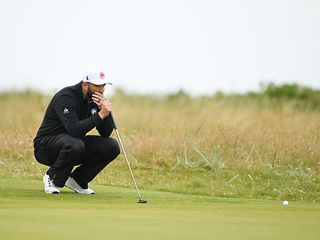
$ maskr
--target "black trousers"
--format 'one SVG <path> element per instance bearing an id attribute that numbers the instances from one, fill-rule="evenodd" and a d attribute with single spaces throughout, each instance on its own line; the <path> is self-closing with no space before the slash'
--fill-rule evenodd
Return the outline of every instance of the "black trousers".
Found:
<path id="1" fill-rule="evenodd" d="M 38 162 L 50 167 L 47 173 L 53 181 L 54 184 L 59 187 L 63 187 L 69 176 L 75 179 L 82 188 L 88 188 L 88 183 L 94 179 L 97 174 L 120 154 L 120 150 L 117 140 L 110 138 L 104 138 L 100 136 L 86 136 L 83 140 L 78 138 L 73 137 L 67 134 L 58 134 L 60 135 L 46 137 L 41 141 L 40 146 L 35 152 L 35 157 Z M 78 165 L 79 166 L 73 170 L 74 166 Z"/>

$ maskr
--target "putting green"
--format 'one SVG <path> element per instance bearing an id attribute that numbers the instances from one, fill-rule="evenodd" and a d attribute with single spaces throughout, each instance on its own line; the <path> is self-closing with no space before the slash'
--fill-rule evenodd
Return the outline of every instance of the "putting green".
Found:
<path id="1" fill-rule="evenodd" d="M 146 239 L 150 240 L 163 239 L 279 239 L 319 239 L 320 233 L 320 208 L 319 204 L 300 202 L 290 202 L 288 207 L 282 206 L 280 201 L 265 201 L 207 197 L 151 191 L 142 191 L 143 196 L 149 200 L 149 204 L 136 204 L 136 195 L 133 189 L 96 185 L 91 185 L 95 190 L 97 194 L 89 196 L 76 194 L 66 189 L 62 189 L 62 195 L 48 195 L 43 193 L 41 181 L 17 179 L 0 179 L 0 233 L 1 239 L 47 239 L 111 239 Z"/>

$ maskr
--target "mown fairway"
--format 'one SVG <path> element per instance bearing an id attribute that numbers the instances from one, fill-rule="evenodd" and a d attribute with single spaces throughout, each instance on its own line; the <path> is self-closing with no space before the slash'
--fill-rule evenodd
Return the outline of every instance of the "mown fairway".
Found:
<path id="1" fill-rule="evenodd" d="M 92 196 L 83 196 L 72 192 L 66 189 L 59 195 L 47 195 L 42 192 L 42 182 L 33 180 L 11 179 L 0 179 L 0 233 L 1 239 L 90 239 L 201 239 L 298 239 L 318 239 L 320 232 L 320 216 L 319 205 L 295 202 L 290 202 L 288 207 L 283 207 L 279 201 L 259 201 L 225 198 L 206 197 L 150 191 L 142 191 L 150 203 L 143 205 L 135 204 L 136 199 L 135 192 L 131 189 L 98 185 L 94 185 L 97 194 Z"/>

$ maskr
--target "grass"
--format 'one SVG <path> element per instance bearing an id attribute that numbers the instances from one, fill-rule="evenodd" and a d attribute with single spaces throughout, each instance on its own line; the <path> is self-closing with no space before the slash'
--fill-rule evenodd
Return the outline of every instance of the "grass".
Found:
<path id="1" fill-rule="evenodd" d="M 320 112 L 313 108 L 301 108 L 301 101 L 297 104 L 292 100 L 278 100 L 245 96 L 222 96 L 192 98 L 181 93 L 165 97 L 137 96 L 118 92 L 113 98 L 114 114 L 142 194 L 150 202 L 145 205 L 136 204 L 137 197 L 124 159 L 120 156 L 98 175 L 90 185 L 98 194 L 91 196 L 82 196 L 64 188 L 61 195 L 44 195 L 41 179 L 46 168 L 36 162 L 33 156 L 32 141 L 40 124 L 50 97 L 28 91 L 20 93 L 10 93 L 0 94 L 0 107 L 4 110 L 0 120 L 0 233 L 1 239 L 88 239 L 212 239 L 318 239 L 320 232 L 319 226 L 320 178 Z M 289 200 L 289 207 L 282 206 L 282 200 Z"/>
<path id="2" fill-rule="evenodd" d="M 133 239 L 219 239 L 291 239 L 317 239 L 320 233 L 319 224 L 320 215 L 319 204 L 290 201 L 288 207 L 282 206 L 280 201 L 274 200 L 252 200 L 236 198 L 207 197 L 187 194 L 179 194 L 147 190 L 143 190 L 144 196 L 150 201 L 146 205 L 136 204 L 136 195 L 133 189 L 92 184 L 98 194 L 90 196 L 83 196 L 63 189 L 61 195 L 47 195 L 42 192 L 42 182 L 38 180 L 31 180 L 11 177 L 0 179 L 0 233 L 1 239 L 11 240 L 16 239 L 64 239 Z"/>
<path id="3" fill-rule="evenodd" d="M 315 110 L 296 108 L 293 100 L 277 101 L 273 99 L 242 96 L 205 97 L 193 98 L 183 95 L 174 95 L 167 97 L 135 96 L 118 92 L 112 99 L 116 121 L 139 184 L 143 189 L 170 192 L 194 194 L 205 196 L 234 197 L 258 199 L 297 200 L 310 201 L 316 203 L 320 202 L 320 112 Z M 20 93 L 6 93 L 0 95 L 0 107 L 5 110 L 0 119 L 0 177 L 13 177 L 40 180 L 46 168 L 34 161 L 32 141 L 41 122 L 50 97 L 28 91 Z M 127 187 L 132 187 L 132 183 L 122 155 L 108 167 L 92 182 L 96 184 L 104 184 Z"/>

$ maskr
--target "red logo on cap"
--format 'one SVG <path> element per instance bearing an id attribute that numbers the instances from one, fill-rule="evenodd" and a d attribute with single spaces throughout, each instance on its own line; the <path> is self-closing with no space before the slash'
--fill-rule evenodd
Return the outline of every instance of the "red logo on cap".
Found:
<path id="1" fill-rule="evenodd" d="M 105 79 L 105 74 L 102 72 L 101 71 L 99 77 L 100 75 L 100 79 Z"/>

